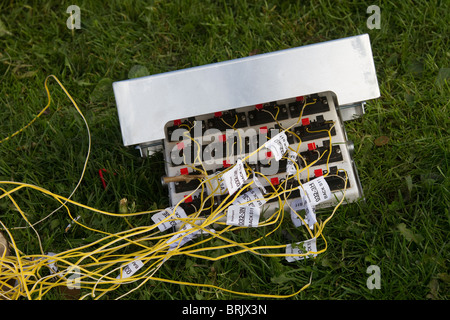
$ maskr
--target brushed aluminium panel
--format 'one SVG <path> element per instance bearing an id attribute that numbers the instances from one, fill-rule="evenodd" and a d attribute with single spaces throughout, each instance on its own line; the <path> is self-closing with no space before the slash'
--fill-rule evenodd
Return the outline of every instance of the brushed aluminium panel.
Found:
<path id="1" fill-rule="evenodd" d="M 114 82 L 113 86 L 124 145 L 148 144 L 165 138 L 164 127 L 166 123 L 173 120 L 267 102 L 319 92 L 331 91 L 335 93 L 339 104 L 344 105 L 374 99 L 380 96 L 369 36 L 365 34 L 356 36 L 263 54 L 133 79 Z"/>

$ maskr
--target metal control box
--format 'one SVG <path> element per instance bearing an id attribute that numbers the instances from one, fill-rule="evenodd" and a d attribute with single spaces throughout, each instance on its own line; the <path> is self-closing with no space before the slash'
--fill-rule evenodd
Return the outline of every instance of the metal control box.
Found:
<path id="1" fill-rule="evenodd" d="M 147 156 L 159 150 L 163 151 L 166 164 L 166 176 L 171 177 L 191 175 L 203 171 L 209 176 L 226 170 L 238 160 L 253 154 L 246 162 L 253 173 L 261 173 L 264 177 L 262 187 L 268 189 L 268 193 L 280 185 L 293 188 L 316 177 L 324 176 L 335 198 L 322 206 L 332 205 L 343 196 L 344 176 L 348 177 L 345 197 L 348 202 L 363 197 L 356 168 L 352 159 L 352 144 L 347 139 L 344 122 L 364 114 L 364 105 L 367 100 L 378 98 L 380 94 L 368 34 L 357 36 L 284 50 L 118 82 L 113 84 L 124 145 L 139 147 L 142 156 Z M 194 212 L 202 207 L 201 200 L 208 196 L 208 188 L 198 188 L 201 179 L 175 181 L 168 183 L 169 196 L 172 206 L 181 202 L 187 212 Z M 263 143 L 283 131 L 285 132 L 290 148 L 297 152 L 297 168 L 307 168 L 293 177 L 287 172 L 288 154 L 277 162 Z M 281 204 L 280 199 L 271 199 L 265 203 L 266 210 Z M 210 200 L 212 206 L 220 204 L 222 195 L 216 193 Z M 288 199 L 296 199 L 300 194 L 291 192 Z"/>

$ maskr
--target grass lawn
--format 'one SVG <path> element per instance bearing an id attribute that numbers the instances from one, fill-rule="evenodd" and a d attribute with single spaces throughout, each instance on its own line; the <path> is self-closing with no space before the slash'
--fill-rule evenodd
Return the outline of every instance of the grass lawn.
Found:
<path id="1" fill-rule="evenodd" d="M 365 195 L 365 201 L 340 207 L 324 231 L 329 249 L 315 258 L 288 264 L 281 258 L 265 258 L 246 253 L 212 261 L 182 255 L 171 258 L 156 272 L 155 277 L 218 286 L 229 290 L 276 295 L 290 295 L 312 280 L 307 289 L 289 299 L 333 300 L 368 299 L 444 300 L 449 298 L 449 175 L 449 113 L 450 42 L 449 37 L 450 6 L 448 1 L 302 1 L 109 1 L 107 5 L 97 1 L 78 0 L 74 2 L 17 0 L 0 2 L 0 141 L 25 125 L 48 104 L 43 81 L 52 73 L 63 83 L 85 116 L 90 128 L 92 149 L 83 179 L 72 200 L 108 212 L 119 212 L 119 200 L 127 198 L 129 213 L 168 207 L 167 191 L 159 183 L 164 171 L 162 154 L 143 159 L 135 149 L 123 146 L 111 82 L 120 80 L 222 61 L 366 33 L 370 35 L 381 95 L 379 99 L 367 102 L 365 116 L 346 124 L 347 133 L 355 145 L 355 158 Z M 56 82 L 50 78 L 48 85 L 53 99 L 50 108 L 26 130 L 0 144 L 0 181 L 13 181 L 33 184 L 65 197 L 69 196 L 80 178 L 88 148 L 88 137 L 83 120 Z M 20 189 L 12 195 L 30 223 L 35 224 L 34 232 L 8 196 L 0 199 L 0 220 L 10 231 L 22 255 L 39 254 L 41 250 L 56 253 L 76 248 L 100 239 L 105 235 L 75 225 L 66 233 L 70 217 L 64 208 L 44 220 L 60 204 L 46 194 L 29 189 Z M 208 287 L 181 285 L 151 279 L 123 299 L 182 299 L 193 300 L 258 299 Z M 68 205 L 72 215 L 91 228 L 114 234 L 135 227 L 152 225 L 150 214 L 126 218 L 106 215 L 73 205 Z M 73 3 L 80 8 L 81 28 L 70 30 L 66 24 L 69 14 L 65 11 Z M 377 265 L 381 273 L 381 288 L 370 290 L 366 284 L 368 278 L 367 267 Z M 373 4 L 379 5 L 381 12 L 380 29 L 369 29 L 367 7 Z M 114 299 L 137 287 L 138 282 L 123 285 L 100 298 Z M 237 241 L 252 241 L 262 230 L 244 230 L 233 235 Z M 69 299 L 65 292 L 55 288 L 41 295 L 42 299 Z M 268 245 L 284 242 L 280 234 L 266 240 Z M 103 188 L 98 174 L 105 168 L 104 177 L 108 187 Z M 211 253 L 217 256 L 227 253 L 225 248 Z M 224 243 L 216 238 L 211 245 L 218 246 Z M 14 186 L 2 184 L 3 190 L 11 190 Z M 139 249 L 129 246 L 127 254 Z M 88 292 L 83 288 L 78 297 Z"/>

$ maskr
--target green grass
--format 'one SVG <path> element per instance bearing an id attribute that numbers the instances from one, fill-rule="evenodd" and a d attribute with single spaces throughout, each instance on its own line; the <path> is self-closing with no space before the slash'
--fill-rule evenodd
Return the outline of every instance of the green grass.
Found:
<path id="1" fill-rule="evenodd" d="M 117 211 L 119 200 L 126 197 L 135 211 L 163 208 L 168 205 L 167 192 L 159 185 L 164 169 L 162 155 L 144 159 L 132 148 L 123 147 L 111 82 L 139 75 L 153 74 L 221 61 L 365 33 L 370 35 L 381 95 L 379 99 L 367 102 L 366 113 L 362 118 L 346 124 L 349 137 L 355 144 L 355 158 L 365 194 L 365 201 L 341 207 L 325 229 L 329 250 L 316 258 L 288 265 L 281 259 L 264 259 L 247 254 L 213 262 L 187 257 L 172 259 L 159 270 L 158 276 L 218 285 L 229 289 L 287 295 L 304 285 L 312 273 L 312 286 L 292 299 L 448 299 L 449 285 L 449 135 L 449 33 L 450 9 L 447 1 L 388 1 L 381 3 L 381 28 L 369 30 L 366 25 L 368 6 L 375 3 L 363 1 L 322 1 L 300 2 L 282 1 L 110 1 L 108 5 L 95 1 L 80 1 L 76 3 L 53 1 L 18 1 L 0 4 L 0 139 L 19 129 L 33 118 L 47 103 L 43 84 L 46 76 L 53 74 L 59 78 L 77 102 L 88 120 L 92 136 L 92 152 L 85 177 L 73 200 L 107 211 Z M 87 137 L 84 123 L 57 85 L 51 81 L 50 89 L 54 100 L 50 110 L 25 131 L 0 145 L 0 179 L 32 183 L 62 195 L 69 195 L 79 179 L 87 149 Z M 69 220 L 66 213 L 61 211 L 37 226 L 45 251 L 57 252 L 79 246 L 99 236 L 76 227 L 67 236 L 63 231 Z M 249 299 L 220 291 L 150 281 L 126 299 Z M 14 195 L 32 223 L 40 220 L 58 206 L 54 201 L 36 192 L 23 190 Z M 95 214 L 82 209 L 70 208 L 92 227 L 117 232 L 129 227 L 124 220 Z M 35 234 L 30 229 L 20 229 L 13 232 L 20 250 L 28 254 L 40 252 Z M 0 219 L 9 227 L 26 225 L 7 199 L 0 201 Z M 66 8 L 72 4 L 80 6 L 82 30 L 68 30 Z M 381 271 L 381 290 L 368 290 L 366 268 L 377 264 Z M 97 171 L 103 168 L 110 171 L 106 176 L 108 187 L 103 190 Z M 129 219 L 133 225 L 147 225 L 152 221 L 146 216 Z M 106 297 L 112 299 L 134 287 L 130 285 L 119 288 Z M 285 241 L 279 234 L 267 240 L 270 244 Z M 61 299 L 61 294 L 52 290 L 46 299 Z M 388 137 L 387 144 L 377 145 L 376 139 L 382 136 Z M 252 232 L 240 232 L 241 239 L 252 239 Z"/>

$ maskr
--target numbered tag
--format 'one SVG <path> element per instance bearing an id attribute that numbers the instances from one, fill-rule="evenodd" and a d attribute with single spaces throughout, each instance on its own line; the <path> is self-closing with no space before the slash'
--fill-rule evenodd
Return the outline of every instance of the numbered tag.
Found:
<path id="1" fill-rule="evenodd" d="M 234 205 L 238 205 L 243 204 L 246 206 L 253 207 L 260 207 L 266 203 L 266 201 L 263 196 L 261 192 L 258 188 L 254 188 L 242 195 L 237 198 L 233 203 Z"/>
<path id="2" fill-rule="evenodd" d="M 303 190 L 305 191 L 310 203 L 314 206 L 320 203 L 331 199 L 332 194 L 330 189 L 324 177 L 322 176 L 303 184 L 303 188 L 299 186 L 300 193 L 303 195 L 304 194 Z"/>
<path id="3" fill-rule="evenodd" d="M 305 205 L 304 204 L 303 199 L 299 198 L 301 199 L 297 199 L 293 200 L 290 204 L 291 210 L 291 219 L 295 227 L 299 227 L 304 224 L 303 223 L 302 220 L 298 217 L 297 212 L 301 211 L 305 209 Z"/>
<path id="4" fill-rule="evenodd" d="M 312 239 L 301 242 L 300 242 L 293 244 L 288 244 L 286 247 L 286 254 L 305 254 L 308 252 L 317 252 L 316 239 L 317 238 L 312 238 Z M 316 254 L 309 254 L 305 256 L 286 256 L 286 260 L 289 262 L 292 262 L 309 258 L 312 256 L 314 257 L 318 255 Z"/>
<path id="5" fill-rule="evenodd" d="M 268 193 L 267 192 L 263 185 L 262 184 L 256 176 L 254 172 L 253 175 L 253 180 L 256 186 L 261 189 L 264 194 Z"/>
<path id="6" fill-rule="evenodd" d="M 276 161 L 279 161 L 287 150 L 289 145 L 289 143 L 286 134 L 283 132 L 281 132 L 275 136 L 265 143 L 265 146 L 272 151 L 273 154 Z"/>
<path id="7" fill-rule="evenodd" d="M 178 233 L 173 236 L 168 240 L 165 242 L 169 244 L 170 250 L 181 247 L 182 246 L 193 239 L 198 235 L 199 231 L 199 230 L 190 233 L 188 232 L 193 230 L 190 230 L 194 228 L 189 224 L 185 224 L 179 231 L 183 231 L 185 232 Z"/>
<path id="8" fill-rule="evenodd" d="M 310 229 L 313 229 L 314 225 L 317 221 L 316 219 L 315 206 L 311 204 L 308 197 L 304 195 L 303 200 L 303 201 L 305 208 L 304 207 L 305 213 L 305 222 L 307 222 Z"/>
<path id="9" fill-rule="evenodd" d="M 305 216 L 304 220 L 308 225 L 310 229 L 314 229 L 314 224 L 317 222 L 316 217 L 315 211 L 315 207 L 311 205 L 307 197 L 306 196 L 301 199 L 297 199 L 291 202 L 290 206 L 291 206 L 293 210 L 291 210 L 291 219 L 295 227 L 299 227 L 303 225 L 303 221 L 298 216 L 297 212 L 304 210 L 305 212 Z"/>
<path id="10" fill-rule="evenodd" d="M 135 273 L 144 265 L 142 261 L 140 260 L 135 260 L 126 265 L 122 270 L 121 275 L 117 276 L 117 279 L 124 279 L 130 277 Z"/>
<path id="11" fill-rule="evenodd" d="M 55 260 L 50 260 L 48 266 L 50 270 L 51 274 L 54 274 L 58 272 L 58 268 L 55 262 Z M 52 252 L 48 252 L 47 255 L 50 256 L 55 256 L 56 254 Z"/>
<path id="12" fill-rule="evenodd" d="M 248 177 L 248 176 L 245 170 L 242 160 L 238 160 L 235 166 L 231 169 L 223 174 L 223 180 L 224 180 L 229 193 L 229 194 L 233 194 L 234 193 L 243 186 Z"/>
<path id="13" fill-rule="evenodd" d="M 260 212 L 260 208 L 256 207 L 245 206 L 239 205 L 229 205 L 227 213 L 227 220 L 226 224 L 231 225 L 245 227 L 257 227 L 259 223 Z"/>
<path id="14" fill-rule="evenodd" d="M 288 158 L 286 167 L 286 171 L 288 175 L 293 175 L 297 172 L 297 168 L 295 164 L 297 157 L 298 156 L 296 152 L 292 151 L 290 151 L 288 155 Z"/>
<path id="15" fill-rule="evenodd" d="M 314 224 L 317 223 L 315 206 L 312 206 L 306 197 L 304 200 L 306 202 L 305 215 L 306 219 L 305 221 L 312 230 L 314 228 Z"/>
<path id="16" fill-rule="evenodd" d="M 178 206 L 176 211 L 174 214 L 173 211 L 174 207 L 170 207 L 153 215 L 151 218 L 155 223 L 156 224 L 164 220 L 165 221 L 161 223 L 157 226 L 161 232 L 173 227 L 182 222 L 183 221 L 177 220 L 187 218 L 187 216 L 184 210 L 179 206 Z"/>
<path id="17" fill-rule="evenodd" d="M 223 177 L 220 171 L 215 173 L 208 177 L 210 178 L 209 183 L 206 183 L 209 194 L 216 193 L 214 194 L 222 195 L 226 194 L 228 191 L 227 187 L 223 179 Z"/>

